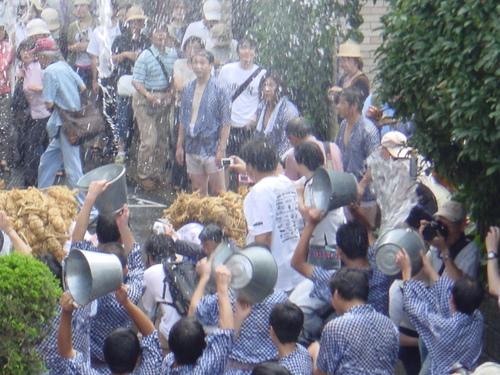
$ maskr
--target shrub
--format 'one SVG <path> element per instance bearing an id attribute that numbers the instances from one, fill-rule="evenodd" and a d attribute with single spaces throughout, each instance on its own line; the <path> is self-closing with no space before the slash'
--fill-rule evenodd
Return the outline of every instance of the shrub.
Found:
<path id="1" fill-rule="evenodd" d="M 43 364 L 35 348 L 47 336 L 51 320 L 54 316 L 58 297 L 61 291 L 55 278 L 48 268 L 38 260 L 29 256 L 14 253 L 0 258 L 0 330 L 2 337 L 0 341 L 0 373 L 4 375 L 24 375 L 39 374 L 43 368 Z"/>

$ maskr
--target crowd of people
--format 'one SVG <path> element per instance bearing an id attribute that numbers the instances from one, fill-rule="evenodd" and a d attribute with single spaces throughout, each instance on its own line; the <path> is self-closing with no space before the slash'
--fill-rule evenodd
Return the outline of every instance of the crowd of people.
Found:
<path id="1" fill-rule="evenodd" d="M 124 270 L 122 288 L 80 307 L 65 290 L 48 338 L 37 348 L 49 374 L 301 374 L 393 374 L 399 357 L 407 374 L 487 373 L 495 364 L 477 367 L 482 351 L 483 316 L 479 310 L 485 292 L 476 277 L 479 264 L 479 246 L 464 233 L 469 223 L 465 206 L 439 195 L 428 163 L 409 146 L 414 124 L 396 118 L 388 102 L 378 108 L 363 68 L 359 44 L 341 43 L 338 56 L 344 75 L 326 94 L 325 100 L 335 101 L 341 123 L 335 142 L 317 140 L 312 127 L 288 96 L 284 76 L 256 65 L 258 42 L 248 36 L 234 41 L 230 26 L 223 23 L 222 6 L 217 0 L 205 0 L 202 20 L 186 23 L 184 2 L 175 0 L 166 17 L 146 13 L 139 5 L 120 8 L 114 0 L 98 9 L 102 22 L 97 21 L 95 4 L 90 0 L 74 0 L 73 21 L 65 12 L 32 2 L 17 7 L 20 20 L 9 39 L 5 22 L 0 23 L 0 166 L 6 174 L 16 162 L 23 168 L 25 186 L 49 187 L 62 169 L 71 189 L 83 174 L 81 152 L 61 130 L 65 111 L 77 111 L 87 99 L 99 104 L 106 121 L 103 134 L 92 141 L 91 151 L 111 153 L 116 163 L 124 163 L 130 155 L 130 139 L 135 125 L 139 133 L 136 179 L 142 190 L 151 191 L 164 184 L 185 190 L 189 179 L 193 191 L 215 195 L 243 183 L 252 185 L 242 207 L 247 225 L 247 245 L 266 247 L 271 253 L 277 265 L 277 282 L 263 301 L 251 302 L 231 287 L 232 274 L 227 266 L 211 264 L 220 245 L 240 251 L 216 224 L 195 225 L 195 237 L 166 224 L 142 246 L 133 238 L 127 205 L 114 217 L 97 215 L 96 239 L 87 234 L 97 197 L 110 185 L 104 181 L 92 181 L 86 195 L 79 194 L 80 209 L 71 237 L 71 249 L 115 254 Z M 398 277 L 388 276 L 377 265 L 376 228 L 388 228 L 409 227 L 422 234 L 426 245 L 418 257 L 422 270 L 415 269 L 415 260 L 403 249 L 393 261 L 401 272 Z M 313 177 L 318 168 L 353 174 L 357 184 L 355 203 L 324 212 L 314 206 Z M 168 281 L 169 263 L 186 264 L 199 275 L 188 306 L 181 306 L 179 286 Z M 489 292 L 498 297 L 500 286 L 498 265 L 499 227 L 491 227 L 487 237 Z M 0 211 L 0 227 L 6 240 L 3 244 L 29 255 L 30 249 L 15 232 L 10 218 Z M 312 258 L 314 253 L 329 254 L 327 262 Z M 60 265 L 48 262 L 60 278 Z M 403 204 L 387 206 L 387 197 Z M 394 212 L 407 206 L 396 221 Z M 383 191 L 393 181 L 394 190 Z"/>

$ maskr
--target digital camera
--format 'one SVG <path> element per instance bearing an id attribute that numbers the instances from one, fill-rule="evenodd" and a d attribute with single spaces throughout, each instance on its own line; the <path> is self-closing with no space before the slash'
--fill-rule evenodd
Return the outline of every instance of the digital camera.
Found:
<path id="1" fill-rule="evenodd" d="M 446 239 L 448 235 L 448 228 L 441 222 L 437 220 L 433 220 L 427 225 L 426 225 L 422 231 L 422 235 L 425 241 L 430 241 L 436 237 L 438 233 L 443 237 Z"/>

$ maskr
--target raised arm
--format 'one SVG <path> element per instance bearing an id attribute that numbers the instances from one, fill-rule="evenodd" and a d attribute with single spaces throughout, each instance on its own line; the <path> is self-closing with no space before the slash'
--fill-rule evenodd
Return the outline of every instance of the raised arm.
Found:
<path id="1" fill-rule="evenodd" d="M 187 316 L 190 317 L 194 317 L 196 308 L 205 293 L 206 287 L 210 278 L 211 267 L 212 263 L 207 258 L 203 258 L 198 262 L 196 266 L 196 270 L 200 278 L 197 286 L 194 292 L 190 303 L 189 310 Z"/>
<path id="2" fill-rule="evenodd" d="M 500 279 L 498 263 L 498 257 L 488 258 L 487 263 L 487 270 L 489 289 L 489 293 L 493 296 L 498 298 L 500 291 Z M 491 226 L 486 238 L 486 248 L 488 253 L 492 253 L 498 255 L 498 251 L 500 236 L 500 227 L 495 227 Z"/>
<path id="3" fill-rule="evenodd" d="M 219 265 L 215 271 L 215 278 L 216 282 L 218 299 L 219 303 L 219 328 L 224 329 L 234 329 L 234 320 L 233 313 L 229 296 L 229 286 L 231 279 L 231 273 L 225 265 Z"/>
<path id="4" fill-rule="evenodd" d="M 110 183 L 103 180 L 100 181 L 94 181 L 90 183 L 88 191 L 83 204 L 77 217 L 75 227 L 72 236 L 72 243 L 76 242 L 83 241 L 86 232 L 89 224 L 89 219 L 92 208 L 97 198 L 100 194 L 106 190 Z"/>
<path id="5" fill-rule="evenodd" d="M 72 341 L 72 328 L 71 324 L 73 311 L 77 308 L 77 306 L 68 292 L 64 292 L 61 296 L 59 302 L 62 308 L 57 338 L 57 346 L 59 354 L 64 358 L 72 358 L 76 356 L 76 352 L 73 348 Z"/>
<path id="6" fill-rule="evenodd" d="M 149 336 L 154 332 L 155 328 L 153 324 L 149 318 L 134 304 L 128 299 L 128 295 L 126 286 L 123 283 L 120 288 L 115 293 L 116 298 L 118 302 L 122 305 L 129 316 L 134 323 L 137 327 L 143 336 Z"/>
<path id="7" fill-rule="evenodd" d="M 122 210 L 116 214 L 115 218 L 122 242 L 127 255 L 128 256 L 132 250 L 135 240 L 132 234 L 131 230 L 129 226 L 129 222 L 130 212 L 127 205 L 125 203 Z"/>
<path id="8" fill-rule="evenodd" d="M 19 236 L 16 231 L 13 227 L 12 222 L 7 215 L 5 211 L 0 211 L 0 228 L 5 234 L 9 236 L 10 240 L 11 240 L 12 246 L 18 253 L 25 255 L 31 255 L 32 251 L 31 247 L 22 240 Z"/>

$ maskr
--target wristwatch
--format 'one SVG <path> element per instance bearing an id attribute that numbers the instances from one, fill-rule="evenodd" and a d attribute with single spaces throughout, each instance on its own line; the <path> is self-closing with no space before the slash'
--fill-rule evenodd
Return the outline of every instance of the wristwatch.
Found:
<path id="1" fill-rule="evenodd" d="M 498 254 L 491 251 L 487 253 L 487 258 L 488 260 L 492 259 L 496 259 L 498 258 Z"/>
<path id="2" fill-rule="evenodd" d="M 450 259 L 452 258 L 448 255 L 440 254 L 440 256 L 439 256 L 443 261 L 444 262 L 449 259 Z"/>

